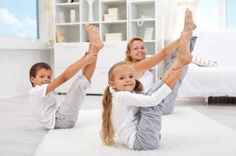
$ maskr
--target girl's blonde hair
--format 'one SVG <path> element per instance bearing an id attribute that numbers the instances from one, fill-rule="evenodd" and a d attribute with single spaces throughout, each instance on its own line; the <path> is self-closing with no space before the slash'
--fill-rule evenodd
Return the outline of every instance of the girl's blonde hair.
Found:
<path id="1" fill-rule="evenodd" d="M 108 85 L 105 89 L 103 97 L 103 101 L 102 102 L 103 106 L 102 123 L 102 127 L 100 135 L 102 140 L 105 145 L 113 145 L 114 143 L 114 132 L 111 120 L 112 108 L 112 96 L 109 90 L 110 85 L 109 87 Z M 129 62 L 122 61 L 115 64 L 111 67 L 108 73 L 108 81 L 113 80 L 114 78 L 114 69 L 115 69 L 120 66 L 123 65 L 127 64 L 132 66 L 133 65 Z M 137 80 L 136 79 L 136 84 L 134 90 L 136 92 L 141 92 L 143 89 L 143 87 L 141 83 Z"/>
<path id="2" fill-rule="evenodd" d="M 133 61 L 131 56 L 130 55 L 131 50 L 131 46 L 134 41 L 140 41 L 144 42 L 142 38 L 138 37 L 135 37 L 133 38 L 128 42 L 126 52 L 126 56 L 125 61 L 133 62 L 131 61 Z"/>

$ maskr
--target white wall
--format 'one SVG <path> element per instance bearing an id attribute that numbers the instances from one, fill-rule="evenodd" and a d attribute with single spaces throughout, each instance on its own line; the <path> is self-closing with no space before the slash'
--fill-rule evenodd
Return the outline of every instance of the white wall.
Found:
<path id="1" fill-rule="evenodd" d="M 52 30 L 48 28 L 48 25 L 54 23 L 50 20 L 53 20 L 52 11 L 50 8 L 54 2 L 52 0 L 48 1 L 49 0 L 39 0 L 39 13 L 40 15 L 39 20 L 41 21 L 39 25 L 40 35 L 40 40 L 35 40 L 13 39 L 4 39 L 0 37 L 0 99 L 16 96 L 26 95 L 28 91 L 31 88 L 31 84 L 29 80 L 29 76 L 28 75 L 30 67 L 35 63 L 41 61 L 48 63 L 53 67 L 53 50 L 50 50 L 49 47 L 53 41 L 51 41 L 52 34 Z"/>
<path id="2" fill-rule="evenodd" d="M 30 89 L 31 85 L 29 81 L 28 74 L 30 67 L 35 63 L 39 61 L 44 61 L 50 64 L 52 64 L 51 57 L 52 55 L 49 49 L 36 49 L 38 50 L 26 49 L 27 50 L 22 49 L 18 50 L 14 49 L 2 49 L 0 48 L 0 78 L 0 99 L 16 96 L 18 96 L 26 94 L 29 89 Z"/>

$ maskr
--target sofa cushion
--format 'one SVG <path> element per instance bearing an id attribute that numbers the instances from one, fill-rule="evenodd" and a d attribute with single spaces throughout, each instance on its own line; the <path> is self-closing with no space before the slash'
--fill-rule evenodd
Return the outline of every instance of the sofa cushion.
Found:
<path id="1" fill-rule="evenodd" d="M 209 67 L 200 67 L 194 64 L 190 64 L 186 75 L 183 80 L 179 90 L 178 95 L 180 97 L 199 97 L 220 96 L 236 96 L 236 85 L 235 81 L 236 75 L 236 65 L 232 66 L 220 66 L 215 68 Z"/>

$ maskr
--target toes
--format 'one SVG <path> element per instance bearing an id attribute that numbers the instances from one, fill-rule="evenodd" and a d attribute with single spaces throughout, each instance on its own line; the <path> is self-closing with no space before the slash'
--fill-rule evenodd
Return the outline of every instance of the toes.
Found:
<path id="1" fill-rule="evenodd" d="M 89 25 L 91 24 L 85 26 L 85 27 L 87 31 L 90 31 L 93 27 L 93 25 Z"/>

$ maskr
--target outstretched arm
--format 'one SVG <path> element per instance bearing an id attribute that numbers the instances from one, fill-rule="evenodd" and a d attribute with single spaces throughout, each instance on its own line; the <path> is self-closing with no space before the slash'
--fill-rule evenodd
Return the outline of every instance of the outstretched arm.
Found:
<path id="1" fill-rule="evenodd" d="M 175 51 L 174 50 L 178 47 L 179 43 L 179 39 L 176 40 L 165 47 L 159 52 L 154 55 L 150 57 L 135 63 L 134 66 L 136 70 L 137 75 L 138 79 L 142 74 L 143 72 L 152 68 L 159 63 L 164 60 L 169 56 L 170 56 L 170 54 Z"/>
<path id="2" fill-rule="evenodd" d="M 83 68 L 83 67 L 96 61 L 97 56 L 96 55 L 88 54 L 86 55 L 72 64 L 61 74 L 54 80 L 50 83 L 48 85 L 46 93 L 47 94 L 55 89 L 68 80 L 72 77 Z"/>

